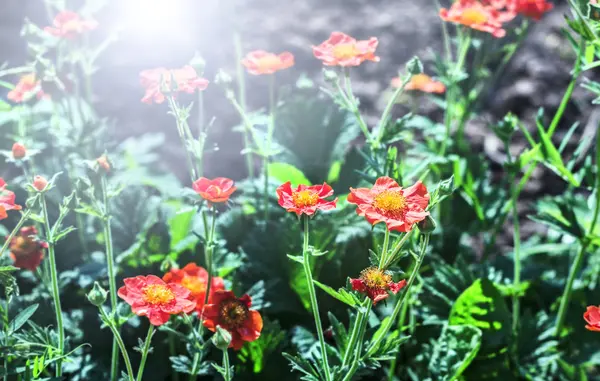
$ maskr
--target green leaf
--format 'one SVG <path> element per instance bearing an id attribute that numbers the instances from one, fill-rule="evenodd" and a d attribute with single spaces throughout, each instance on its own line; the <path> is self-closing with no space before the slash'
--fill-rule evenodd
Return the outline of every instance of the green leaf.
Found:
<path id="1" fill-rule="evenodd" d="M 476 356 L 481 345 L 482 332 L 479 328 L 469 325 L 445 325 L 440 336 L 434 346 L 434 350 L 429 363 L 428 369 L 434 380 L 439 381 L 452 381 L 459 380 L 461 375 L 471 363 Z"/>
<path id="2" fill-rule="evenodd" d="M 327 182 L 331 184 L 336 182 L 339 178 L 343 162 L 340 160 L 336 160 L 331 164 L 327 178 Z"/>
<path id="3" fill-rule="evenodd" d="M 11 334 L 19 330 L 29 319 L 36 311 L 39 306 L 38 303 L 30 306 L 19 312 L 15 318 L 10 322 L 9 329 Z"/>
<path id="4" fill-rule="evenodd" d="M 297 185 L 302 184 L 307 185 L 311 185 L 311 183 L 306 177 L 302 171 L 292 165 L 285 163 L 278 162 L 268 163 L 268 172 L 269 176 L 273 178 L 282 183 L 289 181 L 293 185 Z"/>
<path id="5" fill-rule="evenodd" d="M 168 220 L 169 231 L 171 239 L 170 244 L 173 249 L 190 234 L 193 218 L 196 212 L 194 208 L 189 208 L 175 214 L 175 215 Z"/>
<path id="6" fill-rule="evenodd" d="M 313 283 L 331 296 L 344 303 L 352 307 L 356 307 L 359 303 L 356 297 L 345 289 L 341 288 L 337 291 L 332 288 L 317 281 L 313 279 Z"/>
<path id="7" fill-rule="evenodd" d="M 557 148 L 553 144 L 550 138 L 544 130 L 542 125 L 538 122 L 538 131 L 540 136 L 541 150 L 544 160 L 544 164 L 562 177 L 574 186 L 579 186 L 580 184 L 571 172 L 567 169 L 562 160 L 561 155 Z"/>

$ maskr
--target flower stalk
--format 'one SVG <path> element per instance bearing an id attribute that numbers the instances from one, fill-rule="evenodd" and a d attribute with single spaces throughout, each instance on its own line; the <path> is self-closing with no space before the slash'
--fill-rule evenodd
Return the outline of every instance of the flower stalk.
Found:
<path id="1" fill-rule="evenodd" d="M 10 243 L 15 236 L 19 231 L 20 229 L 29 218 L 31 211 L 32 210 L 28 209 L 22 213 L 20 219 L 15 227 L 6 239 L 1 249 L 0 250 L 0 257 L 1 257 L 10 244 Z"/>
<path id="2" fill-rule="evenodd" d="M 112 332 L 114 337 L 116 340 L 122 356 L 125 363 L 128 379 L 130 381 L 134 381 L 134 374 L 130 359 L 128 354 L 127 349 L 123 341 L 117 328 L 114 323 L 114 319 L 108 316 L 100 305 L 99 310 L 101 315 L 109 328 Z"/>
<path id="3" fill-rule="evenodd" d="M 149 354 L 151 340 L 154 333 L 154 325 L 150 324 L 146 339 L 145 340 L 144 346 L 142 350 L 142 355 L 140 364 L 137 375 L 136 381 L 142 381 L 143 377 L 143 374 L 147 358 L 148 352 Z"/>

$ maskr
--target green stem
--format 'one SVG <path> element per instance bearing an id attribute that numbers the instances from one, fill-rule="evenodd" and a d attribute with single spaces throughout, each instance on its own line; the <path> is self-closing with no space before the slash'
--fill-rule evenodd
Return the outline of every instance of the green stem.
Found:
<path id="1" fill-rule="evenodd" d="M 364 337 L 368 320 L 368 317 L 371 310 L 373 304 L 370 298 L 367 302 L 366 310 L 360 322 L 359 335 L 356 346 L 355 355 L 351 367 L 343 379 L 343 381 L 350 381 L 354 375 L 358 368 L 359 362 L 361 358 L 362 347 L 364 342 Z"/>
<path id="2" fill-rule="evenodd" d="M 370 133 L 367 125 L 363 118 L 357 105 L 353 93 L 352 89 L 350 76 L 350 72 L 348 68 L 344 68 L 344 75 L 346 87 L 346 91 L 341 86 L 339 80 L 335 82 L 339 93 L 343 98 L 347 105 L 347 106 L 355 116 L 364 135 L 367 142 L 372 142 L 372 137 Z"/>
<path id="3" fill-rule="evenodd" d="M 185 128 L 181 120 L 182 119 L 179 114 L 177 104 L 172 96 L 167 96 L 170 108 L 176 121 L 176 125 L 178 133 L 180 137 L 184 150 L 186 154 L 186 158 L 188 166 L 190 173 L 190 178 L 192 183 L 197 179 L 197 175 L 195 167 L 189 150 L 186 143 L 186 135 Z"/>
<path id="4" fill-rule="evenodd" d="M 101 186 L 104 209 L 104 215 L 102 220 L 104 229 L 105 247 L 108 275 L 110 297 L 111 307 L 117 328 L 118 329 L 119 322 L 117 303 L 117 293 L 115 272 L 114 265 L 113 244 L 112 240 L 111 219 L 108 196 L 108 189 L 106 177 L 104 174 L 101 179 Z M 115 337 L 113 338 L 111 364 L 111 381 L 118 381 L 119 373 L 118 344 Z"/>
<path id="5" fill-rule="evenodd" d="M 5 250 L 7 249 L 15 235 L 19 232 L 20 229 L 28 219 L 30 214 L 31 214 L 31 210 L 27 209 L 24 213 L 21 214 L 21 217 L 19 221 L 15 227 L 6 239 L 1 249 L 0 250 L 0 258 L 1 258 Z"/>
<path id="6" fill-rule="evenodd" d="M 9 348 L 10 341 L 10 337 L 9 335 L 10 331 L 9 326 L 9 307 L 10 299 L 7 294 L 6 304 L 4 308 L 0 306 L 0 309 L 2 309 L 3 321 L 4 339 L 4 344 L 5 348 Z M 4 363 L 3 367 L 4 367 L 5 374 L 3 378 L 4 381 L 8 381 L 8 373 L 9 355 L 5 355 L 3 363 Z"/>
<path id="7" fill-rule="evenodd" d="M 520 287 L 521 269 L 520 246 L 520 228 L 518 210 L 517 206 L 518 194 L 513 185 L 512 196 L 513 211 L 514 245 L 514 252 L 513 259 L 514 265 L 513 288 L 514 292 L 513 297 L 513 310 L 512 333 L 515 340 L 518 336 L 518 334 L 520 311 L 520 295 L 518 291 Z"/>
<path id="8" fill-rule="evenodd" d="M 239 32 L 235 31 L 234 34 L 234 45 L 236 57 L 236 68 L 239 100 L 242 110 L 246 111 L 246 99 L 245 82 L 244 69 L 241 63 L 242 57 L 243 56 L 241 39 Z M 254 178 L 254 168 L 252 155 L 250 153 L 246 153 L 246 163 L 248 172 L 248 176 L 250 179 Z M 250 150 L 250 142 L 247 128 L 243 130 L 243 134 L 245 151 Z"/>
<path id="9" fill-rule="evenodd" d="M 64 353 L 64 329 L 58 281 L 58 275 L 56 261 L 53 232 L 50 225 L 47 205 L 46 202 L 45 195 L 41 194 L 40 196 L 42 211 L 44 219 L 44 227 L 46 235 L 46 240 L 48 244 L 48 251 L 51 276 L 52 290 L 52 294 L 55 307 L 55 313 L 58 335 L 58 349 L 61 357 Z M 56 369 L 55 373 L 56 377 L 62 377 L 62 361 L 60 358 L 56 363 Z"/>
<path id="10" fill-rule="evenodd" d="M 112 332 L 114 337 L 116 340 L 120 349 L 124 362 L 125 362 L 128 378 L 129 381 L 134 381 L 134 374 L 130 359 L 128 354 L 127 349 L 122 339 L 118 330 L 114 324 L 113 319 L 108 316 L 101 306 L 99 310 L 107 325 Z"/>
<path id="11" fill-rule="evenodd" d="M 223 351 L 223 367 L 225 371 L 224 377 L 224 381 L 231 381 L 232 377 L 231 372 L 229 358 L 227 349 L 226 349 L 224 350 Z"/>
<path id="12" fill-rule="evenodd" d="M 172 357 L 177 355 L 177 353 L 175 345 L 175 339 L 174 334 L 169 332 L 168 337 L 169 352 Z M 179 373 L 174 369 L 172 369 L 171 380 L 174 381 L 179 381 Z"/>
<path id="13" fill-rule="evenodd" d="M 386 125 L 397 99 L 403 92 L 407 83 L 409 82 L 411 76 L 407 76 L 399 87 L 395 91 L 388 102 L 380 119 L 379 124 L 377 131 L 377 137 L 375 141 L 375 146 L 378 148 L 384 135 Z"/>
<path id="14" fill-rule="evenodd" d="M 421 251 L 419 257 L 418 257 L 403 294 L 396 304 L 392 313 L 389 319 L 385 321 L 382 329 L 382 333 L 377 340 L 376 340 L 368 347 L 366 355 L 362 358 L 367 358 L 373 354 L 381 344 L 382 340 L 386 338 L 388 333 L 401 310 L 403 304 L 409 294 L 409 291 L 417 276 L 425 256 L 430 236 L 429 234 L 425 234 L 421 243 Z"/>
<path id="15" fill-rule="evenodd" d="M 555 326 L 555 336 L 560 337 L 565 320 L 567 311 L 570 301 L 575 279 L 583 264 L 583 260 L 588 246 L 590 242 L 586 237 L 580 244 L 580 248 L 570 269 L 569 275 L 562 296 Z M 596 131 L 596 174 L 595 185 L 596 199 L 592 222 L 586 235 L 594 234 L 600 213 L 600 131 Z"/>
<path id="16" fill-rule="evenodd" d="M 275 101 L 275 77 L 274 74 L 269 76 L 269 103 L 270 117 L 267 132 L 265 150 L 263 154 L 264 188 L 263 193 L 264 214 L 265 228 L 269 217 L 269 181 L 268 166 L 271 153 L 271 144 L 274 131 L 276 106 Z"/>
<path id="17" fill-rule="evenodd" d="M 146 339 L 144 345 L 142 352 L 142 356 L 140 364 L 138 370 L 136 381 L 142 381 L 143 374 L 147 358 L 147 357 L 150 347 L 151 340 L 154 332 L 154 325 L 150 324 Z"/>
<path id="18" fill-rule="evenodd" d="M 332 381 L 330 371 L 322 325 L 320 317 L 319 308 L 316 296 L 315 287 L 313 281 L 309 251 L 309 217 L 305 215 L 303 216 L 304 226 L 303 257 L 303 265 L 307 283 L 311 304 L 311 309 L 312 309 L 316 327 L 321 350 L 323 370 L 327 381 Z"/>
<path id="19" fill-rule="evenodd" d="M 204 131 L 204 105 L 203 92 L 199 90 L 198 95 L 198 136 L 197 138 L 199 142 L 205 142 L 205 137 L 203 137 Z M 198 177 L 203 177 L 203 154 L 198 159 Z M 202 148 L 204 145 L 202 143 Z"/>
<path id="20" fill-rule="evenodd" d="M 409 302 L 403 304 L 399 317 L 398 322 L 398 327 L 401 333 L 403 331 L 404 323 L 406 319 L 406 315 L 408 312 Z M 388 372 L 388 381 L 393 381 L 396 369 L 400 354 L 398 353 L 393 359 Z M 410 294 L 406 297 L 410 300 Z M 407 290 L 407 293 L 410 293 L 410 290 Z"/>

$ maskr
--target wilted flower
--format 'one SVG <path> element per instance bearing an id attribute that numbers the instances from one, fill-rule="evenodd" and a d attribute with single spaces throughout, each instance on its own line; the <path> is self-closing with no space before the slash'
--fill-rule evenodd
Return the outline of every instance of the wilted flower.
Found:
<path id="1" fill-rule="evenodd" d="M 53 21 L 53 27 L 47 27 L 43 30 L 55 36 L 64 38 L 71 39 L 85 32 L 95 29 L 98 25 L 97 21 L 86 19 L 72 11 L 65 10 L 56 15 Z"/>
<path id="2" fill-rule="evenodd" d="M 190 300 L 196 301 L 196 311 L 201 312 L 205 302 L 208 279 L 208 272 L 203 268 L 198 266 L 194 263 L 189 263 L 181 269 L 172 269 L 161 278 L 166 282 L 179 284 L 190 291 Z M 211 283 L 210 294 L 207 302 L 210 304 L 216 291 L 224 290 L 224 283 L 222 278 L 218 277 L 213 277 Z"/>
<path id="3" fill-rule="evenodd" d="M 259 338 L 263 327 L 262 317 L 258 311 L 250 310 L 251 304 L 251 299 L 249 295 L 244 295 L 240 298 L 236 298 L 235 294 L 231 291 L 217 291 L 213 297 L 213 303 L 205 305 L 202 313 L 204 326 L 215 333 L 217 325 L 230 332 L 232 337 L 229 347 L 238 350 L 242 348 L 244 342 L 251 342 Z"/>
<path id="4" fill-rule="evenodd" d="M 588 306 L 586 311 L 583 316 L 587 324 L 585 328 L 591 331 L 596 331 L 600 332 L 600 306 Z"/>
<path id="5" fill-rule="evenodd" d="M 416 90 L 429 93 L 438 93 L 440 94 L 445 92 L 446 88 L 444 84 L 440 82 L 435 80 L 429 76 L 425 74 L 418 74 L 411 76 L 410 80 L 405 86 L 405 90 Z M 400 77 L 396 77 L 392 79 L 392 87 L 396 88 L 400 88 L 403 82 Z"/>
<path id="6" fill-rule="evenodd" d="M 15 160 L 19 160 L 25 157 L 27 153 L 26 147 L 22 144 L 17 142 L 15 142 L 12 147 L 12 155 Z"/>
<path id="7" fill-rule="evenodd" d="M 35 226 L 31 226 L 21 228 L 18 234 L 12 238 L 9 248 L 11 258 L 15 267 L 32 271 L 35 271 L 42 261 L 44 257 L 44 249 L 48 248 L 48 244 L 37 237 L 38 232 Z"/>
<path id="8" fill-rule="evenodd" d="M 158 103 L 164 102 L 165 98 L 164 92 L 182 92 L 192 94 L 197 90 L 202 91 L 206 89 L 209 83 L 206 79 L 199 77 L 195 69 L 191 65 L 187 65 L 182 68 L 169 70 L 165 68 L 160 68 L 145 70 L 140 73 L 140 82 L 146 91 L 144 96 L 141 101 L 150 104 L 153 102 Z M 172 83 L 174 79 L 175 83 Z"/>
<path id="9" fill-rule="evenodd" d="M 256 50 L 247 54 L 241 62 L 247 69 L 250 74 L 258 75 L 265 74 L 272 74 L 278 71 L 289 68 L 294 65 L 294 56 L 289 52 L 284 52 L 279 55 L 261 50 Z"/>
<path id="10" fill-rule="evenodd" d="M 406 285 L 407 281 L 403 280 L 394 284 L 392 279 L 392 275 L 388 272 L 375 267 L 370 267 L 361 271 L 359 279 L 349 279 L 353 290 L 366 294 L 373 302 L 374 306 L 378 302 L 385 299 L 389 296 L 388 291 L 391 291 L 394 295 L 401 290 Z"/>
<path id="11" fill-rule="evenodd" d="M 368 40 L 357 40 L 341 32 L 332 32 L 329 39 L 317 46 L 313 46 L 313 53 L 316 58 L 322 60 L 324 65 L 329 66 L 340 66 L 344 67 L 351 66 L 357 66 L 366 60 L 378 62 L 380 58 L 374 55 L 378 44 L 378 38 L 372 37 Z"/>
<path id="12" fill-rule="evenodd" d="M 118 296 L 125 300 L 131 306 L 132 312 L 139 316 L 144 316 L 148 317 L 151 324 L 157 326 L 164 324 L 169 320 L 170 316 L 182 313 L 188 313 L 195 309 L 195 302 L 189 300 L 190 291 L 181 285 L 173 283 L 169 284 L 166 283 L 158 277 L 153 275 L 146 276 L 138 276 L 134 278 L 124 278 L 125 285 L 118 290 Z"/>
<path id="13" fill-rule="evenodd" d="M 223 203 L 228 201 L 232 193 L 236 191 L 233 180 L 223 177 L 219 177 L 212 180 L 202 177 L 194 182 L 192 186 L 195 192 L 210 203 Z"/>
<path id="14" fill-rule="evenodd" d="M 504 37 L 506 32 L 502 27 L 502 23 L 507 21 L 508 17 L 513 16 L 507 13 L 500 11 L 491 5 L 485 5 L 477 0 L 458 0 L 451 4 L 450 9 L 440 8 L 440 16 L 443 20 L 464 25 L 473 29 L 489 33 L 498 38 Z"/>
<path id="15" fill-rule="evenodd" d="M 7 211 L 12 210 L 21 210 L 21 206 L 16 204 L 15 203 L 15 196 L 14 192 L 6 190 L 7 185 L 3 178 L 0 177 L 0 220 L 7 218 Z"/>
<path id="16" fill-rule="evenodd" d="M 36 176 L 35 176 L 32 184 L 35 189 L 39 191 L 43 191 L 46 187 L 48 185 L 48 181 L 42 176 L 38 176 L 40 175 Z"/>
<path id="17" fill-rule="evenodd" d="M 388 230 L 393 231 L 407 232 L 411 230 L 414 224 L 420 222 L 430 214 L 425 210 L 428 204 L 430 196 L 426 188 L 420 181 L 408 188 L 402 189 L 395 180 L 389 177 L 379 177 L 371 189 L 367 188 L 350 189 L 349 202 L 357 205 L 356 211 L 358 215 L 363 216 L 373 225 L 382 222 L 386 223 Z"/>
<path id="18" fill-rule="evenodd" d="M 335 209 L 337 201 L 337 197 L 332 202 L 324 199 L 333 195 L 333 189 L 327 184 L 310 186 L 302 185 L 298 185 L 294 191 L 290 182 L 286 182 L 277 188 L 278 201 L 280 206 L 284 208 L 289 212 L 295 212 L 299 217 L 303 214 L 310 216 L 314 214 L 317 210 L 328 210 Z"/>
<path id="19" fill-rule="evenodd" d="M 45 96 L 41 88 L 41 81 L 37 79 L 36 75 L 34 73 L 30 73 L 20 77 L 19 82 L 15 86 L 7 95 L 7 99 L 13 102 L 17 103 L 21 103 L 30 100 L 34 95 L 39 99 Z"/>

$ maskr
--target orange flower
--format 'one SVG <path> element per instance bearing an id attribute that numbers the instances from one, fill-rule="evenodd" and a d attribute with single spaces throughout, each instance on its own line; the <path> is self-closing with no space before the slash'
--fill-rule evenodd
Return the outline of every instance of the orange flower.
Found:
<path id="1" fill-rule="evenodd" d="M 26 148 L 23 144 L 16 142 L 15 142 L 12 147 L 12 155 L 15 160 L 19 160 L 24 158 L 25 157 L 27 152 Z"/>
<path id="2" fill-rule="evenodd" d="M 534 19 L 539 21 L 544 14 L 552 9 L 553 9 L 553 4 L 549 3 L 545 0 L 512 0 L 513 2 L 512 6 L 515 12 Z"/>
<path id="3" fill-rule="evenodd" d="M 378 38 L 372 37 L 368 40 L 357 40 L 341 32 L 332 32 L 330 38 L 317 46 L 313 46 L 313 53 L 316 58 L 322 60 L 324 65 L 329 66 L 340 66 L 344 67 L 353 66 L 357 66 L 366 60 L 379 62 L 380 58 L 374 55 L 378 44 Z"/>
<path id="4" fill-rule="evenodd" d="M 268 74 L 272 74 L 278 71 L 286 69 L 294 65 L 294 56 L 288 52 L 284 52 L 278 55 L 261 50 L 257 50 L 249 53 L 246 56 L 241 62 L 247 69 L 249 73 L 255 75 Z"/>
<path id="5" fill-rule="evenodd" d="M 10 252 L 10 256 L 13 261 L 14 266 L 25 270 L 35 271 L 44 257 L 44 249 L 48 248 L 48 243 L 39 240 L 37 236 L 38 232 L 34 226 L 20 228 L 19 234 L 12 238 L 9 248 Z"/>
<path id="6" fill-rule="evenodd" d="M 406 285 L 407 281 L 405 280 L 395 283 L 393 282 L 391 274 L 376 267 L 370 267 L 361 271 L 359 279 L 350 279 L 351 285 L 353 290 L 366 294 L 373 302 L 373 305 L 380 301 L 385 299 L 389 296 L 388 291 L 391 291 L 394 295 L 401 290 Z"/>
<path id="7" fill-rule="evenodd" d="M 85 32 L 95 29 L 99 25 L 95 20 L 87 20 L 83 18 L 78 14 L 74 12 L 65 10 L 56 15 L 53 21 L 53 27 L 47 27 L 43 30 L 57 37 L 71 39 Z"/>
<path id="8" fill-rule="evenodd" d="M 438 93 L 440 94 L 445 92 L 446 88 L 444 84 L 438 81 L 433 80 L 430 76 L 421 73 L 412 76 L 409 82 L 405 85 L 405 90 L 416 90 L 429 93 Z M 396 77 L 392 79 L 392 87 L 397 88 L 401 86 L 403 81 L 400 77 Z"/>
<path id="9" fill-rule="evenodd" d="M 174 283 L 179 284 L 186 288 L 191 292 L 190 299 L 196 302 L 196 311 L 200 313 L 204 305 L 208 280 L 208 272 L 203 268 L 198 266 L 194 263 L 189 263 L 181 269 L 172 269 L 163 276 L 163 280 L 168 283 Z M 213 277 L 212 279 L 208 304 L 212 302 L 213 296 L 216 291 L 224 290 L 224 283 L 222 278 L 218 277 Z"/>
<path id="10" fill-rule="evenodd" d="M 586 311 L 583 316 L 586 322 L 589 323 L 584 327 L 591 331 L 595 331 L 600 332 L 600 306 L 596 307 L 597 306 L 588 306 Z"/>
<path id="11" fill-rule="evenodd" d="M 330 201 L 324 199 L 333 195 L 333 189 L 327 184 L 310 186 L 302 185 L 298 185 L 296 189 L 292 189 L 290 181 L 288 181 L 277 188 L 278 201 L 280 206 L 284 208 L 289 212 L 295 212 L 299 217 L 303 214 L 310 216 L 314 214 L 317 210 L 330 210 L 335 209 L 338 198 Z"/>
<path id="12" fill-rule="evenodd" d="M 118 296 L 126 301 L 131 306 L 132 312 L 139 316 L 144 316 L 148 317 L 151 324 L 157 326 L 161 325 L 167 322 L 172 315 L 191 312 L 195 307 L 195 302 L 189 300 L 190 291 L 181 285 L 173 283 L 169 284 L 166 283 L 158 277 L 153 275 L 146 276 L 138 276 L 134 278 L 124 278 L 125 285 L 118 290 Z"/>
<path id="13" fill-rule="evenodd" d="M 187 65 L 179 69 L 175 69 L 169 70 L 165 68 L 158 68 L 145 70 L 140 73 L 140 82 L 146 91 L 141 101 L 148 104 L 155 103 L 160 103 L 164 102 L 165 98 L 163 91 L 168 92 L 182 92 L 190 94 L 194 93 L 196 90 L 201 91 L 205 90 L 208 86 L 208 80 L 198 76 L 196 71 L 191 65 Z M 175 84 L 171 84 L 174 78 Z"/>
<path id="14" fill-rule="evenodd" d="M 212 180 L 202 177 L 193 183 L 193 189 L 203 198 L 209 202 L 214 203 L 220 203 L 227 202 L 232 193 L 236 191 L 233 180 L 223 177 L 219 177 Z"/>
<path id="15" fill-rule="evenodd" d="M 440 16 L 443 20 L 464 25 L 473 29 L 489 33 L 498 38 L 504 37 L 506 32 L 502 27 L 502 22 L 505 22 L 508 14 L 501 12 L 491 5 L 485 5 L 476 0 L 456 0 L 449 9 L 443 8 L 440 9 Z"/>
<path id="16" fill-rule="evenodd" d="M 426 210 L 430 196 L 426 188 L 420 181 L 408 188 L 402 189 L 395 180 L 389 177 L 379 177 L 371 189 L 367 188 L 350 189 L 351 194 L 347 198 L 348 202 L 358 205 L 356 211 L 358 215 L 363 216 L 373 225 L 384 221 L 389 231 L 407 232 L 411 230 L 414 224 L 419 222 L 426 218 L 429 214 Z"/>
<path id="17" fill-rule="evenodd" d="M 260 336 L 263 325 L 262 317 L 258 311 L 250 310 L 251 304 L 251 299 L 249 295 L 244 295 L 240 298 L 237 298 L 232 291 L 217 291 L 213 297 L 213 303 L 205 305 L 202 314 L 204 320 L 202 324 L 211 331 L 215 333 L 217 325 L 231 333 L 232 339 L 229 347 L 238 350 L 242 348 L 244 342 L 251 342 L 257 340 Z"/>
<path id="18" fill-rule="evenodd" d="M 109 162 L 108 157 L 104 154 L 102 155 L 96 159 L 96 162 L 100 168 L 102 168 L 106 173 L 110 172 L 111 166 Z"/>
<path id="19" fill-rule="evenodd" d="M 16 204 L 15 203 L 15 194 L 12 192 L 5 189 L 7 185 L 4 180 L 0 176 L 0 220 L 4 219 L 8 217 L 7 211 L 12 210 L 21 210 L 21 206 Z"/>
<path id="20" fill-rule="evenodd" d="M 45 96 L 41 88 L 41 81 L 37 79 L 36 75 L 33 73 L 32 73 L 21 76 L 14 89 L 11 90 L 7 95 L 8 100 L 16 103 L 20 103 L 25 102 L 29 100 L 34 96 L 36 96 L 38 100 Z"/>
<path id="21" fill-rule="evenodd" d="M 48 181 L 42 176 L 35 176 L 32 184 L 35 189 L 41 192 L 42 191 L 47 187 L 48 183 Z"/>

